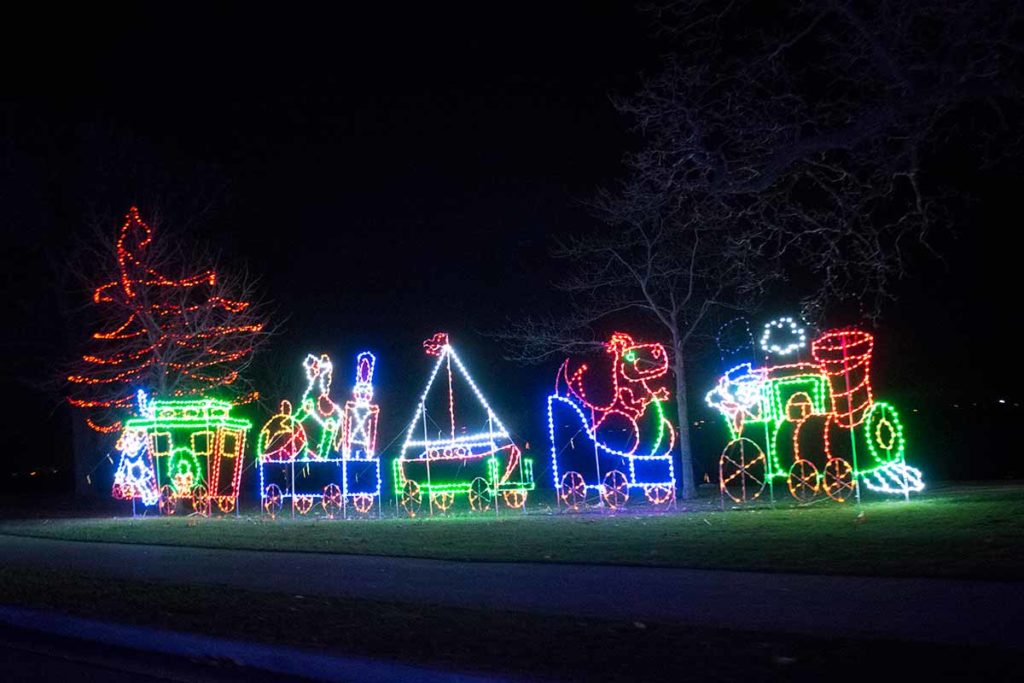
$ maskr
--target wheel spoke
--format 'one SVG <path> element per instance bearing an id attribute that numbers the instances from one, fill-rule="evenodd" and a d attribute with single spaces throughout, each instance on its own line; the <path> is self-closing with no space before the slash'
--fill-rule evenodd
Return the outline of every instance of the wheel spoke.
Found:
<path id="1" fill-rule="evenodd" d="M 745 437 L 739 437 L 728 444 L 721 454 L 719 461 L 719 469 L 720 489 L 724 495 L 728 495 L 735 502 L 742 503 L 760 496 L 767 482 L 767 459 L 761 447 L 755 442 Z"/>

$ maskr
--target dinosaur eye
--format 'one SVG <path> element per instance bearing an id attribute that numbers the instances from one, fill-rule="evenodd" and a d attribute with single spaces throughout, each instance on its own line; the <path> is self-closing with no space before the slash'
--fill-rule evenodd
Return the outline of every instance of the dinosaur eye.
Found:
<path id="1" fill-rule="evenodd" d="M 625 360 L 632 362 L 635 362 L 637 355 L 635 351 L 631 350 L 624 355 Z"/>

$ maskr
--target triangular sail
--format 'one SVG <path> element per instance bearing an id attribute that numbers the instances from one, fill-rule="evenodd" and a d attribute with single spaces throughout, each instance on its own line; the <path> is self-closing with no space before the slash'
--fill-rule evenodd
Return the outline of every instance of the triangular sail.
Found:
<path id="1" fill-rule="evenodd" d="M 426 454 L 430 451 L 452 449 L 457 447 L 470 449 L 482 446 L 494 447 L 494 442 L 500 439 L 510 439 L 508 431 L 492 409 L 445 335 L 439 334 L 425 344 L 428 353 L 437 356 L 437 361 L 434 365 L 413 417 L 409 424 L 402 450 L 403 458 L 412 449 Z M 486 416 L 486 427 L 467 433 L 464 426 L 459 424 L 453 385 L 457 375 L 470 387 L 474 399 Z M 427 427 L 427 402 L 436 383 L 438 390 L 446 392 L 448 409 L 442 419 L 431 419 L 433 430 Z M 438 430 L 437 425 L 445 425 L 445 430 Z"/>

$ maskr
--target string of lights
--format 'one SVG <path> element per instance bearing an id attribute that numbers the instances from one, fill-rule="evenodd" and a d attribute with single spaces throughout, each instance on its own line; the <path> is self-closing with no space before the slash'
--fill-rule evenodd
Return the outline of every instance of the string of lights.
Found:
<path id="1" fill-rule="evenodd" d="M 724 416 L 732 438 L 719 459 L 719 479 L 722 495 L 738 503 L 753 501 L 776 479 L 784 479 L 791 496 L 805 502 L 822 493 L 841 503 L 859 494 L 859 483 L 874 492 L 907 495 L 925 488 L 920 471 L 906 464 L 906 439 L 898 413 L 889 402 L 875 401 L 871 381 L 872 334 L 856 329 L 839 329 L 826 332 L 810 343 L 813 362 L 801 362 L 757 368 L 746 362 L 727 371 L 706 396 L 706 403 Z M 789 355 L 804 345 L 803 330 L 790 317 L 769 322 L 761 347 L 776 355 Z M 795 340 L 786 345 L 768 344 L 769 329 L 789 328 Z M 783 454 L 788 454 L 788 466 L 783 463 Z"/>
<path id="2" fill-rule="evenodd" d="M 337 500 L 336 491 L 343 491 L 343 471 L 342 458 L 335 447 L 342 420 L 342 409 L 329 397 L 333 374 L 333 364 L 328 356 L 308 354 L 303 362 L 307 385 L 295 412 L 290 401 L 282 400 L 278 412 L 270 418 L 260 431 L 257 441 L 257 457 L 262 511 L 274 517 L 287 500 L 292 511 L 304 515 L 312 511 L 315 499 L 329 517 L 341 511 L 343 501 Z M 312 478 L 320 483 L 314 491 L 298 484 Z"/>
<path id="3" fill-rule="evenodd" d="M 289 501 L 292 511 L 302 515 L 310 514 L 318 502 L 327 517 L 332 518 L 347 511 L 349 504 L 360 514 L 367 514 L 379 499 L 381 487 L 380 466 L 376 451 L 377 423 L 380 407 L 372 403 L 373 389 L 372 381 L 376 360 L 371 352 L 362 352 L 357 357 L 353 396 L 342 409 L 330 396 L 334 365 L 327 355 L 308 355 L 302 363 L 308 383 L 295 413 L 289 400 L 282 400 L 279 411 L 269 419 L 260 432 L 257 444 L 261 508 L 273 518 Z"/>
<path id="4" fill-rule="evenodd" d="M 244 314 L 251 304 L 216 295 L 217 274 L 211 270 L 176 279 L 163 275 L 148 263 L 148 249 L 153 239 L 153 230 L 140 217 L 134 206 L 128 212 L 115 245 L 119 278 L 100 285 L 93 292 L 92 303 L 102 307 L 115 322 L 108 329 L 97 331 L 91 336 L 98 349 L 81 355 L 80 370 L 66 377 L 71 386 L 70 405 L 91 411 L 86 420 L 93 429 L 107 434 L 121 430 L 119 416 L 131 407 L 138 384 L 178 387 L 169 393 L 174 397 L 204 396 L 215 389 L 225 390 L 239 379 L 237 366 L 254 352 L 254 337 L 263 331 L 263 325 L 249 320 Z M 257 394 L 236 392 L 235 404 L 253 400 Z"/>
<path id="5" fill-rule="evenodd" d="M 181 503 L 189 503 L 196 514 L 209 515 L 214 504 L 225 514 L 236 509 L 245 449 L 246 436 L 252 424 L 248 421 L 230 416 L 233 404 L 212 399 L 174 400 L 149 399 L 141 389 L 137 394 L 139 415 L 127 419 L 118 442 L 121 457 L 114 479 L 113 494 L 115 498 L 140 500 L 146 507 L 157 503 L 162 514 L 176 514 Z"/>
<path id="6" fill-rule="evenodd" d="M 765 324 L 760 342 L 761 348 L 764 352 L 783 356 L 791 354 L 806 346 L 806 330 L 791 317 L 786 316 L 771 321 Z M 773 336 L 779 331 L 788 331 L 791 340 L 783 345 L 777 342 L 772 341 Z"/>
<path id="7" fill-rule="evenodd" d="M 506 428 L 489 404 L 451 344 L 447 334 L 442 332 L 434 335 L 423 343 L 424 351 L 436 360 L 406 432 L 400 455 L 392 464 L 394 490 L 400 506 L 408 516 L 417 516 L 426 495 L 430 511 L 446 512 L 453 506 L 456 496 L 466 495 L 472 510 L 482 512 L 497 504 L 499 496 L 509 508 L 522 508 L 534 485 L 531 459 L 522 457 L 521 451 L 512 441 Z M 460 424 L 455 393 L 455 376 L 464 378 L 486 419 L 486 427 L 470 430 L 470 425 Z M 428 433 L 427 424 L 435 422 L 429 413 L 428 400 L 441 367 L 447 370 L 447 395 L 443 398 L 445 431 L 434 437 Z"/>
<path id="8" fill-rule="evenodd" d="M 115 473 L 112 494 L 115 499 L 128 500 L 138 499 L 147 507 L 157 504 L 159 497 L 159 485 L 157 481 L 152 457 L 147 444 L 148 436 L 144 429 L 128 428 L 123 431 L 115 445 L 121 456 Z M 138 390 L 137 395 L 139 415 L 150 416 L 149 400 L 144 391 Z"/>
<path id="9" fill-rule="evenodd" d="M 343 462 L 343 486 L 341 494 L 346 502 L 350 501 L 354 509 L 360 514 L 367 514 L 380 497 L 381 489 L 380 461 L 377 457 L 377 428 L 379 416 L 379 406 L 372 402 L 374 391 L 372 382 L 376 361 L 374 354 L 367 351 L 358 354 L 356 361 L 356 375 L 352 399 L 346 402 L 342 422 L 341 450 Z"/>
<path id="10" fill-rule="evenodd" d="M 608 399 L 600 403 L 587 398 L 588 364 L 582 363 L 573 371 L 567 358 L 556 375 L 555 393 L 548 397 L 548 428 L 551 450 L 553 483 L 560 503 L 574 511 L 586 504 L 587 491 L 594 491 L 606 508 L 615 509 L 627 504 L 631 488 L 640 489 L 651 504 L 666 505 L 675 500 L 675 479 L 672 455 L 675 439 L 674 428 L 664 415 L 663 404 L 669 397 L 668 389 L 653 384 L 664 379 L 668 371 L 668 356 L 662 344 L 637 344 L 629 334 L 617 332 L 606 342 L 605 351 L 611 358 L 611 369 L 606 385 Z M 581 430 L 592 448 L 590 454 L 575 446 L 575 437 Z M 624 448 L 612 445 L 612 436 L 624 430 L 628 433 Z M 561 429 L 578 430 L 564 440 Z"/>
<path id="11" fill-rule="evenodd" d="M 720 358 L 724 361 L 740 354 L 748 356 L 753 348 L 753 336 L 747 318 L 740 316 L 731 319 L 720 325 L 715 335 L 716 345 L 719 350 Z"/>

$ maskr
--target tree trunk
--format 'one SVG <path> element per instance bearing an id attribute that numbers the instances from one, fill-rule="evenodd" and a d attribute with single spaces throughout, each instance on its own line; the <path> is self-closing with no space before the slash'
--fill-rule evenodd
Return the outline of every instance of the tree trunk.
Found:
<path id="1" fill-rule="evenodd" d="M 74 486 L 74 493 L 76 498 L 92 498 L 97 496 L 99 491 L 96 478 L 92 476 L 95 464 L 99 455 L 99 443 L 98 434 L 90 429 L 86 423 L 85 415 L 81 411 L 71 410 L 72 447 Z"/>
<path id="2" fill-rule="evenodd" d="M 680 452 L 681 470 L 677 476 L 677 485 L 681 490 L 681 496 L 683 500 L 694 499 L 697 495 L 697 491 L 694 476 L 693 460 L 690 435 L 690 424 L 688 413 L 687 385 L 685 371 L 683 352 L 680 343 L 675 343 L 673 366 L 676 387 L 675 393 L 678 415 L 678 440 Z"/>

